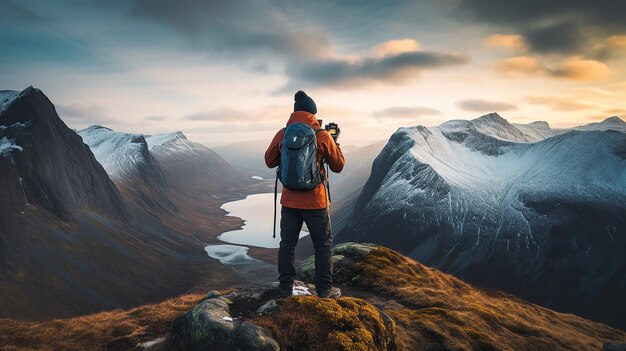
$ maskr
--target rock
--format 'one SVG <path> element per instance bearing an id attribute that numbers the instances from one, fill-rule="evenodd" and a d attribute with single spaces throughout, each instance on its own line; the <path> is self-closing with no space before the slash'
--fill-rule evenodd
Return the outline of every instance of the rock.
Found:
<path id="1" fill-rule="evenodd" d="M 278 343 L 274 340 L 266 329 L 250 323 L 242 323 L 237 330 L 238 350 L 246 351 L 251 350 L 280 350 Z"/>
<path id="2" fill-rule="evenodd" d="M 167 350 L 167 337 L 162 337 L 157 339 L 141 343 L 138 344 L 135 348 L 135 350 L 148 351 L 163 351 Z"/>
<path id="3" fill-rule="evenodd" d="M 609 343 L 605 343 L 602 348 L 601 351 L 626 351 L 626 343 L 621 343 L 607 342 Z"/>
<path id="4" fill-rule="evenodd" d="M 220 291 L 215 290 L 212 290 L 208 292 L 203 299 L 209 299 L 219 297 L 223 295 L 219 292 Z"/>
<path id="5" fill-rule="evenodd" d="M 270 314 L 274 312 L 276 310 L 277 306 L 276 300 L 272 299 L 273 300 L 270 300 L 259 308 L 257 311 L 258 314 Z"/>
<path id="6" fill-rule="evenodd" d="M 300 285 L 294 284 L 292 295 L 295 296 L 303 296 L 312 295 L 311 291 L 309 290 L 314 289 L 314 287 L 305 285 L 303 282 L 302 285 Z"/>
<path id="7" fill-rule="evenodd" d="M 173 322 L 168 341 L 169 350 L 190 350 L 194 351 L 207 350 L 254 350 L 262 351 L 279 350 L 278 345 L 266 330 L 247 322 L 235 320 L 230 316 L 228 303 L 226 298 L 220 296 L 202 301 L 191 310 Z"/>
<path id="8" fill-rule="evenodd" d="M 365 257 L 373 249 L 377 246 L 376 244 L 366 243 L 361 243 L 347 242 L 336 245 L 333 249 L 333 254 L 337 255 L 341 255 L 348 256 L 354 259 L 361 258 Z"/>
<path id="9" fill-rule="evenodd" d="M 332 249 L 333 253 L 332 261 L 333 263 L 333 281 L 337 283 L 346 284 L 352 283 L 359 278 L 353 272 L 353 267 L 356 262 L 366 256 L 376 245 L 372 244 L 354 243 L 351 242 L 339 244 Z M 315 265 L 314 256 L 311 256 L 301 262 L 297 270 L 297 274 L 300 279 L 309 282 L 313 282 L 315 277 Z"/>

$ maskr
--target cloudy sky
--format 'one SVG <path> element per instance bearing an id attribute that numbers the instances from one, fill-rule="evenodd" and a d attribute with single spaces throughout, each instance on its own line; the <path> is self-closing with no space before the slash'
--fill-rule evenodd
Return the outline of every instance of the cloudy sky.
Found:
<path id="1" fill-rule="evenodd" d="M 510 121 L 524 123 L 545 119 L 554 127 L 564 127 L 598 121 L 613 115 L 626 116 L 626 2 L 622 0 L 573 1 L 569 0 L 425 0 L 421 1 L 185 0 L 62 0 L 0 0 L 0 89 L 20 90 L 30 85 L 41 88 L 55 104 L 58 112 L 70 127 L 79 129 L 98 123 L 117 130 L 147 134 L 180 130 L 193 140 L 212 146 L 233 142 L 271 138 L 292 112 L 294 91 L 302 88 L 317 101 L 319 118 L 340 123 L 343 144 L 362 144 L 386 138 L 400 126 L 437 124 L 450 119 L 470 119 L 495 110 Z"/>

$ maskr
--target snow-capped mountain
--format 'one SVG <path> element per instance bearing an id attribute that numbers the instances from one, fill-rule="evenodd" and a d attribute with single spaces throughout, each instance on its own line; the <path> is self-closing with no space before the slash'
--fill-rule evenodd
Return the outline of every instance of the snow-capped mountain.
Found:
<path id="1" fill-rule="evenodd" d="M 126 176 L 150 173 L 154 177 L 157 182 L 162 181 L 162 177 L 157 163 L 150 154 L 148 143 L 144 135 L 116 132 L 111 129 L 99 125 L 95 125 L 77 132 L 83 140 L 90 148 L 96 158 L 105 169 L 112 179 L 118 179 Z"/>
<path id="2" fill-rule="evenodd" d="M 169 182 L 176 188 L 177 192 L 191 196 L 198 196 L 200 189 L 204 193 L 211 194 L 224 191 L 236 186 L 256 184 L 260 182 L 247 176 L 233 167 L 214 151 L 201 144 L 191 141 L 181 132 L 170 133 L 146 136 L 150 151 L 160 165 Z"/>
<path id="3" fill-rule="evenodd" d="M 626 122 L 616 116 L 612 116 L 600 122 L 583 125 L 572 128 L 578 130 L 591 131 L 600 131 L 613 130 L 622 132 L 626 134 Z"/>
<path id="4" fill-rule="evenodd" d="M 119 158 L 104 164 L 111 170 L 133 171 L 113 181 L 78 134 L 66 126 L 56 113 L 54 105 L 40 90 L 31 87 L 21 91 L 0 91 L 0 317 L 36 319 L 71 316 L 107 309 L 133 306 L 181 293 L 204 279 L 217 283 L 227 281 L 232 284 L 237 278 L 229 269 L 207 257 L 203 250 L 204 245 L 200 238 L 225 226 L 220 222 L 223 211 L 219 210 L 219 202 L 209 194 L 205 200 L 175 203 L 184 211 L 154 211 L 168 206 L 166 200 L 154 196 L 154 188 L 145 180 L 148 155 L 148 143 L 141 137 L 117 134 L 104 128 L 94 128 L 92 137 L 102 144 L 96 150 L 100 158 L 106 149 Z M 118 148 L 106 146 L 109 137 Z M 149 170 L 159 165 L 153 158 Z M 126 167 L 125 161 L 132 161 L 133 168 Z M 165 189 L 160 193 L 167 196 L 171 190 Z M 201 188 L 196 188 L 196 192 L 206 192 Z M 226 225 L 230 229 L 238 224 Z"/>
<path id="5" fill-rule="evenodd" d="M 572 131 L 535 142 L 524 141 L 533 134 L 523 128 L 511 129 L 505 120 L 489 115 L 471 121 L 453 120 L 431 128 L 421 126 L 399 129 L 391 138 L 372 166 L 372 173 L 360 195 L 348 224 L 337 236 L 338 241 L 374 242 L 397 249 L 427 264 L 437 267 L 480 285 L 502 289 L 553 308 L 577 313 L 615 324 L 622 318 L 614 311 L 626 309 L 621 297 L 626 294 L 626 134 L 614 131 L 596 132 Z"/>
<path id="6" fill-rule="evenodd" d="M 107 172 L 110 177 L 127 199 L 132 201 L 140 207 L 160 211 L 176 211 L 175 206 L 166 194 L 168 184 L 158 162 L 149 150 L 149 145 L 144 135 L 119 132 L 99 125 L 95 125 L 78 132 L 84 143 L 88 145 L 96 158 Z"/>
<path id="7" fill-rule="evenodd" d="M 41 206 L 59 217 L 66 217 L 74 210 L 84 207 L 98 208 L 114 218 L 121 219 L 127 217 L 118 192 L 100 165 L 78 136 L 59 119 L 52 104 L 40 90 L 30 87 L 20 92 L 14 91 L 0 91 L 0 162 L 3 170 L 1 179 L 3 192 L 6 197 L 14 197 L 22 199 L 21 204 L 3 200 L 1 207 L 11 205 L 14 210 L 24 210 L 24 206 L 31 205 Z"/>
<path id="8" fill-rule="evenodd" d="M 512 123 L 512 125 L 528 137 L 532 141 L 537 141 L 545 139 L 551 137 L 555 136 L 564 132 L 563 130 L 556 130 L 552 129 L 548 123 L 544 121 L 536 121 L 528 124 Z"/>

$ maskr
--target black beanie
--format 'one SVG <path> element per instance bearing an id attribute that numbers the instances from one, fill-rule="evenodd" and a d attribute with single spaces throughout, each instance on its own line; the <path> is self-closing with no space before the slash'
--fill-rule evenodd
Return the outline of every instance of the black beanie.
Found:
<path id="1" fill-rule="evenodd" d="M 308 112 L 312 114 L 316 114 L 317 110 L 316 105 L 312 98 L 307 95 L 304 91 L 298 91 L 294 97 L 294 111 L 304 111 Z"/>

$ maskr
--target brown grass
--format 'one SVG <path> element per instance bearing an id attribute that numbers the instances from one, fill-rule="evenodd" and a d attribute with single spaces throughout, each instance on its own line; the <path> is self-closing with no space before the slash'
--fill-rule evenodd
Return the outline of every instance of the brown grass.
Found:
<path id="1" fill-rule="evenodd" d="M 358 284 L 360 288 L 391 298 L 398 303 L 383 311 L 396 321 L 398 329 L 398 347 L 404 350 L 427 350 L 434 346 L 453 350 L 600 350 L 605 341 L 626 341 L 626 333 L 610 327 L 569 314 L 558 313 L 522 300 L 504 293 L 477 288 L 440 271 L 426 267 L 389 249 L 377 247 L 361 262 L 356 263 L 354 270 L 360 277 Z"/>
<path id="2" fill-rule="evenodd" d="M 60 319 L 41 322 L 29 322 L 6 319 L 0 319 L 0 350 L 128 350 L 133 348 L 139 343 L 149 341 L 166 335 L 173 320 L 183 314 L 200 301 L 202 294 L 190 294 L 167 300 L 161 303 L 137 307 L 126 311 L 116 310 L 68 319 Z"/>
<path id="3" fill-rule="evenodd" d="M 387 350 L 391 343 L 391 336 L 396 332 L 393 323 L 389 326 L 385 324 L 379 311 L 365 300 L 347 297 L 335 300 L 331 299 L 323 299 L 313 296 L 299 296 L 288 298 L 280 304 L 277 312 L 269 316 L 256 317 L 250 321 L 269 330 L 280 344 L 282 350 L 322 351 L 331 350 L 341 351 L 364 350 Z"/>
<path id="4" fill-rule="evenodd" d="M 608 341 L 626 342 L 626 333 L 599 323 L 568 314 L 558 313 L 500 292 L 476 288 L 438 270 L 428 268 L 389 249 L 378 246 L 352 268 L 358 276 L 355 286 L 344 286 L 344 291 L 364 298 L 343 297 L 336 300 L 307 296 L 291 297 L 282 301 L 275 313 L 269 316 L 255 316 L 250 321 L 269 329 L 284 350 L 379 350 L 392 349 L 394 342 L 398 350 L 465 350 L 469 351 L 492 350 L 556 350 L 597 351 Z M 204 295 L 196 294 L 178 297 L 158 304 L 142 306 L 126 311 L 118 310 L 74 318 L 37 322 L 27 322 L 4 319 L 0 321 L 0 350 L 129 350 L 139 343 L 165 336 L 173 320 L 193 307 Z M 384 316 L 379 310 L 392 318 L 395 323 L 390 327 L 383 322 Z M 391 337 L 395 330 L 395 343 Z"/>

